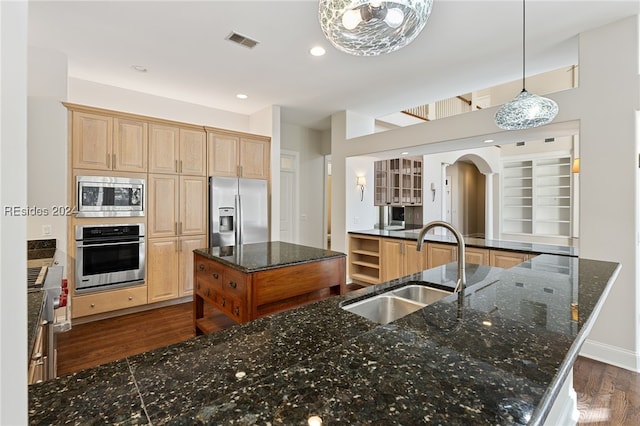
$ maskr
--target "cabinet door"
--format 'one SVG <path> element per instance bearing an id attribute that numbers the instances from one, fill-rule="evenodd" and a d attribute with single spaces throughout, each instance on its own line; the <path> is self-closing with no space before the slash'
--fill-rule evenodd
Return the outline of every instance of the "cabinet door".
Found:
<path id="1" fill-rule="evenodd" d="M 149 175 L 147 188 L 148 198 L 148 222 L 147 237 L 153 238 L 160 237 L 177 236 L 177 231 L 179 210 L 178 209 L 178 176 L 164 175 Z"/>
<path id="2" fill-rule="evenodd" d="M 383 206 L 390 204 L 388 190 L 389 192 L 388 181 L 388 160 L 381 160 L 374 162 L 374 205 L 379 206 Z"/>
<path id="3" fill-rule="evenodd" d="M 453 245 L 441 244 L 429 243 L 427 244 L 428 252 L 428 265 L 429 269 L 449 263 L 455 261 L 457 257 L 457 247 Z"/>
<path id="4" fill-rule="evenodd" d="M 206 234 L 207 220 L 207 182 L 205 177 L 187 176 L 180 176 L 180 203 L 178 231 L 180 235 L 187 235 Z"/>
<path id="5" fill-rule="evenodd" d="M 179 148 L 179 128 L 170 126 L 153 123 L 149 125 L 149 172 L 154 173 L 176 174 L 178 172 Z"/>
<path id="6" fill-rule="evenodd" d="M 397 239 L 391 239 L 383 238 L 381 241 L 381 271 L 382 281 L 388 281 L 403 276 L 403 265 L 404 261 L 403 256 L 403 249 L 404 241 Z"/>
<path id="7" fill-rule="evenodd" d="M 240 141 L 239 137 L 231 135 L 208 133 L 208 174 L 212 176 L 231 177 L 236 177 L 238 173 L 237 167 L 239 163 L 238 154 L 238 148 Z"/>
<path id="8" fill-rule="evenodd" d="M 147 172 L 148 142 L 148 127 L 147 123 L 140 121 L 127 119 L 115 118 L 114 123 L 115 130 L 113 148 L 113 160 L 112 162 L 114 170 L 137 172 Z"/>
<path id="9" fill-rule="evenodd" d="M 204 130 L 184 129 L 180 129 L 180 135 L 179 154 L 180 160 L 179 170 L 181 174 L 189 175 L 202 176 L 206 176 L 206 136 Z"/>
<path id="10" fill-rule="evenodd" d="M 177 298 L 178 294 L 178 238 L 165 238 L 163 239 L 151 239 L 147 240 L 148 252 L 147 260 L 148 274 L 148 281 L 147 285 L 148 291 L 148 302 L 150 303 Z"/>
<path id="11" fill-rule="evenodd" d="M 181 237 L 179 240 L 179 280 L 178 295 L 179 297 L 186 296 L 193 294 L 194 285 L 193 281 L 194 275 L 194 255 L 193 251 L 197 249 L 206 247 L 206 237 L 204 234 L 199 236 Z"/>
<path id="12" fill-rule="evenodd" d="M 112 117 L 74 111 L 72 114 L 72 134 L 73 168 L 79 168 L 101 170 L 110 170 L 112 166 L 111 146 L 112 142 L 113 121 Z"/>
<path id="13" fill-rule="evenodd" d="M 472 247 L 465 247 L 465 262 L 474 264 L 483 265 L 490 265 L 490 260 L 489 251 L 488 249 L 484 249 Z"/>
<path id="14" fill-rule="evenodd" d="M 525 261 L 529 258 L 528 254 L 524 253 L 511 252 L 507 251 L 495 250 L 490 250 L 490 262 L 491 266 L 494 266 L 507 269 L 517 265 Z"/>
<path id="15" fill-rule="evenodd" d="M 423 243 L 422 251 L 418 252 L 416 248 L 418 243 L 416 242 L 405 241 L 404 246 L 404 275 L 407 275 L 417 273 L 427 269 L 426 262 L 427 257 L 425 248 Z"/>
<path id="16" fill-rule="evenodd" d="M 241 176 L 246 178 L 261 179 L 269 179 L 269 157 L 270 142 L 266 140 L 243 138 L 240 141 L 239 164 L 241 168 Z"/>

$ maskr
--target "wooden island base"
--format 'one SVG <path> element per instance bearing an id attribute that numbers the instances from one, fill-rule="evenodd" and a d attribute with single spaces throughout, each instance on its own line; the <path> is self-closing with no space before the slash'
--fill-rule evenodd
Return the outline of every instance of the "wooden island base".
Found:
<path id="1" fill-rule="evenodd" d="M 346 257 L 342 256 L 318 259 L 296 264 L 277 266 L 255 271 L 250 270 L 242 271 L 212 257 L 199 254 L 197 250 L 194 254 L 194 322 L 196 334 L 207 334 L 213 330 L 213 324 L 204 316 L 204 302 L 212 305 L 237 322 L 244 323 L 274 313 L 300 306 L 336 295 L 344 294 L 346 290 Z"/>

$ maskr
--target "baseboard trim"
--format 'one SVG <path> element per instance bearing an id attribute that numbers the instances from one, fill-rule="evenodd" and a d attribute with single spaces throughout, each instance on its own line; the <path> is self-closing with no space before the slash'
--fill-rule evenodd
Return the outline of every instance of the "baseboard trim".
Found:
<path id="1" fill-rule="evenodd" d="M 582 346 L 580 353 L 580 355 L 598 361 L 638 373 L 640 370 L 640 357 L 638 353 L 603 343 L 587 339 Z"/>

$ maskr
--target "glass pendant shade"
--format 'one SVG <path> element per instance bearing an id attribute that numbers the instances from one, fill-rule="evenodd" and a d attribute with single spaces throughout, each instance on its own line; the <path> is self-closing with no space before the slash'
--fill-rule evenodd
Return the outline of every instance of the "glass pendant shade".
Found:
<path id="1" fill-rule="evenodd" d="M 501 106 L 497 111 L 495 115 L 495 122 L 498 127 L 507 130 L 518 130 L 536 127 L 548 124 L 555 118 L 558 112 L 558 106 L 555 101 L 530 93 L 523 89 L 518 96 L 511 101 Z"/>
<path id="2" fill-rule="evenodd" d="M 373 56 L 392 52 L 405 46 L 414 40 L 423 29 L 431 12 L 433 0 L 391 0 L 387 1 L 373 0 L 319 0 L 319 18 L 322 29 L 326 37 L 337 49 L 353 55 L 362 56 Z"/>

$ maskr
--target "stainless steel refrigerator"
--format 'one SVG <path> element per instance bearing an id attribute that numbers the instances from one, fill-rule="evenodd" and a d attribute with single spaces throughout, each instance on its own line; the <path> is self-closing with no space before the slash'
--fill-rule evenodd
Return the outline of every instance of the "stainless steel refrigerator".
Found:
<path id="1" fill-rule="evenodd" d="M 215 177 L 209 177 L 209 210 L 210 230 L 209 247 L 229 246 L 268 241 L 268 215 L 267 184 L 266 180 L 237 178 Z"/>

